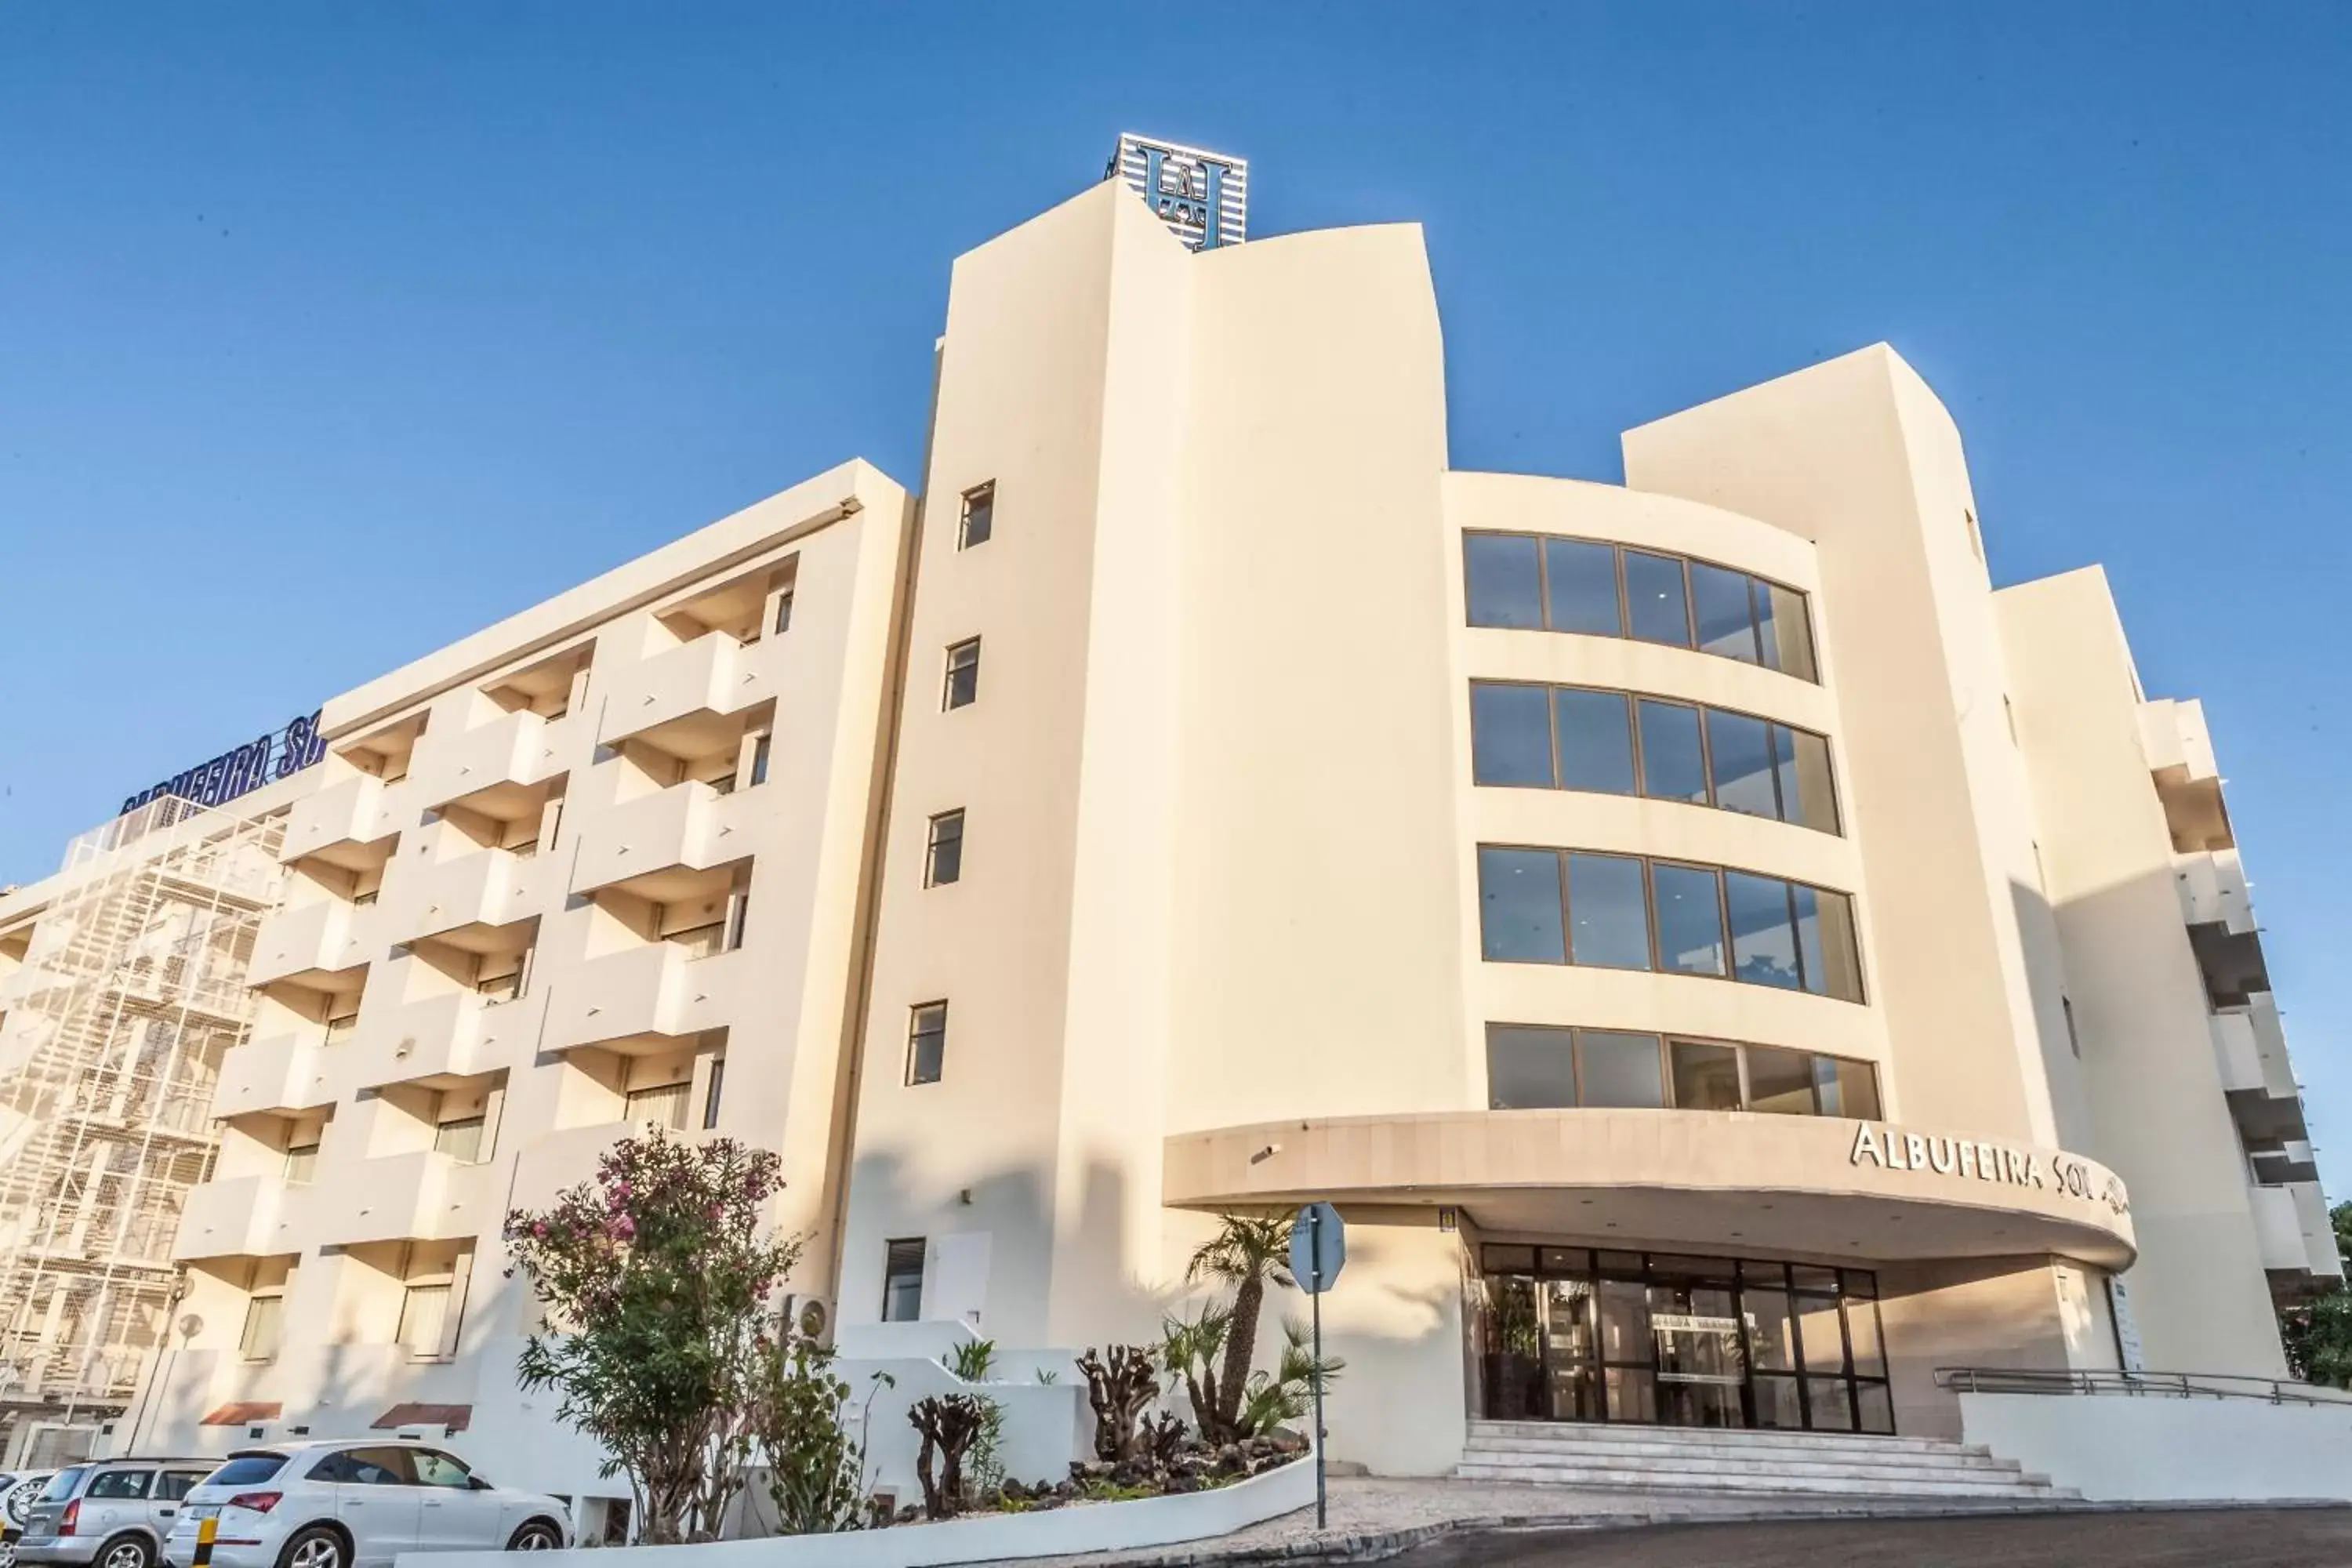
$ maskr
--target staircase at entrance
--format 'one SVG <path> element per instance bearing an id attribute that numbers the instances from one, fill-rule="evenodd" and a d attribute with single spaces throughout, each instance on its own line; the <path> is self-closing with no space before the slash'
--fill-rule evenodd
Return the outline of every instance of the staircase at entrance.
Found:
<path id="1" fill-rule="evenodd" d="M 1473 1420 L 1457 1477 L 1466 1479 L 1540 1483 L 1565 1487 L 1687 1493 L 1909 1498 L 1960 1498 L 2052 1503 L 2078 1500 L 2079 1492 L 2058 1487 L 1982 1447 L 1930 1438 L 1640 1426 Z"/>

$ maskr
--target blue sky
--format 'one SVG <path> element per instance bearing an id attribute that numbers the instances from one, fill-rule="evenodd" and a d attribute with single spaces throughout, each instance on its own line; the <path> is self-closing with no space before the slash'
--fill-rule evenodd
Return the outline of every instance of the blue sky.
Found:
<path id="1" fill-rule="evenodd" d="M 2352 426 L 2352 8 L 2338 5 L 1345 6 L 412 5 L 106 7 L 20 0 L 0 11 L 0 881 L 33 878 L 126 795 L 410 658 L 853 454 L 914 483 L 950 258 L 1092 181 L 1122 127 L 1247 153 L 1255 233 L 1401 218 L 1426 224 L 1445 317 L 1456 466 L 1615 479 L 1622 428 L 1875 340 L 1889 340 L 1936 385 L 1963 427 L 1997 581 L 2105 563 L 2152 692 L 2206 698 L 2334 1191 L 2352 1196 L 2352 931 L 2343 896 L 2352 856 L 2334 793 L 2352 759 L 2344 694 Z"/>

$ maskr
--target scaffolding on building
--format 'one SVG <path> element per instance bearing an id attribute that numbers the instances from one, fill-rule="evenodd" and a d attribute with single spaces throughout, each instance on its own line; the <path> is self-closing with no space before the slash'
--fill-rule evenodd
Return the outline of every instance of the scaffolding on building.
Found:
<path id="1" fill-rule="evenodd" d="M 121 1411 L 169 1328 L 181 1279 L 173 1247 L 188 1192 L 209 1176 L 218 1139 L 210 1107 L 224 1053 L 245 1037 L 254 1003 L 245 983 L 258 922 L 278 899 L 283 816 L 242 816 L 166 795 L 77 839 L 68 849 L 56 900 L 37 914 L 18 967 L 0 984 L 0 1418 L 70 1436 Z"/>

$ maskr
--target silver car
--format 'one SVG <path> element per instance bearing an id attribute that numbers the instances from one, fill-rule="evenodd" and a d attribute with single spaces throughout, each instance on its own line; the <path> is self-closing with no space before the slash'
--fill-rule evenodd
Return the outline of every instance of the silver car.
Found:
<path id="1" fill-rule="evenodd" d="M 205 1458 L 142 1458 L 134 1457 L 78 1464 L 58 1471 L 26 1510 L 23 1534 L 15 1545 L 16 1563 L 93 1565 L 97 1568 L 152 1568 L 187 1492 L 211 1471 L 215 1462 Z"/>
<path id="2" fill-rule="evenodd" d="M 423 1443 L 350 1439 L 281 1444 L 236 1451 L 189 1492 L 163 1546 L 163 1560 L 173 1568 L 190 1568 L 202 1521 L 217 1519 L 213 1568 L 388 1568 L 400 1553 L 451 1550 L 551 1550 L 566 1545 L 566 1506 L 555 1498 L 497 1487 L 451 1453 Z"/>

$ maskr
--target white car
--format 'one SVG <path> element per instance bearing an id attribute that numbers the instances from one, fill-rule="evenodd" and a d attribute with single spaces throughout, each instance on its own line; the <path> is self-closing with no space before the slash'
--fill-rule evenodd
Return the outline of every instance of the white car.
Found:
<path id="1" fill-rule="evenodd" d="M 217 1518 L 214 1568 L 388 1568 L 400 1553 L 449 1550 L 551 1550 L 566 1545 L 566 1507 L 556 1498 L 496 1487 L 448 1452 L 415 1442 L 348 1440 L 290 1443 L 238 1450 L 187 1493 L 163 1549 L 168 1568 L 191 1568 L 201 1521 Z"/>

